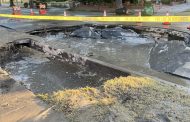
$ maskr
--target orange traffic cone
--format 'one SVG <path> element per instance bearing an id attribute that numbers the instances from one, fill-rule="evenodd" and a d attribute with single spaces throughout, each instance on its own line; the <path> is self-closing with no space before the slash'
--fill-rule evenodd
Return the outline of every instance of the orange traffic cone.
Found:
<path id="1" fill-rule="evenodd" d="M 13 10 L 12 14 L 15 15 L 21 15 L 21 8 L 19 7 L 13 6 L 12 12 Z"/>
<path id="2" fill-rule="evenodd" d="M 16 15 L 16 7 L 14 5 L 12 8 L 12 15 Z"/>
<path id="3" fill-rule="evenodd" d="M 137 22 L 137 26 L 142 26 L 142 22 Z M 142 15 L 140 10 L 138 13 L 138 17 L 141 17 Z"/>
<path id="4" fill-rule="evenodd" d="M 168 25 L 163 25 L 163 28 L 168 29 L 169 29 L 170 26 Z"/>
<path id="5" fill-rule="evenodd" d="M 140 18 L 142 14 L 141 15 L 141 11 L 140 12 L 139 10 L 138 15 Z"/>
<path id="6" fill-rule="evenodd" d="M 107 13 L 105 9 L 103 15 L 104 17 L 107 16 Z"/>
<path id="7" fill-rule="evenodd" d="M 171 25 L 171 23 L 169 22 L 164 22 L 161 24 L 166 25 Z M 167 10 L 166 16 L 169 16 L 169 12 Z"/>
<path id="8" fill-rule="evenodd" d="M 64 16 L 67 16 L 67 14 L 65 10 L 64 12 Z"/>
<path id="9" fill-rule="evenodd" d="M 39 8 L 39 14 L 41 15 L 45 15 L 47 12 L 45 8 L 45 5 L 40 3 Z"/>
<path id="10" fill-rule="evenodd" d="M 127 8 L 126 14 L 127 14 L 128 16 L 129 12 Z"/>
<path id="11" fill-rule="evenodd" d="M 40 15 L 44 15 L 48 12 L 44 9 L 40 9 L 39 12 Z"/>
<path id="12" fill-rule="evenodd" d="M 22 15 L 21 10 L 21 8 L 19 7 L 17 7 L 17 15 Z"/>
<path id="13" fill-rule="evenodd" d="M 34 9 L 30 9 L 30 15 L 35 15 L 34 11 L 32 10 Z"/>

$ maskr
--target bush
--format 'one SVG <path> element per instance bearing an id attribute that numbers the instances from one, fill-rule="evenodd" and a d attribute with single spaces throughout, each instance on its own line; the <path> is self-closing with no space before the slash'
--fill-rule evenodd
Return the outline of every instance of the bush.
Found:
<path id="1" fill-rule="evenodd" d="M 153 3 L 145 3 L 145 6 L 142 12 L 142 15 L 145 16 L 152 16 L 154 13 L 154 8 L 152 4 Z"/>

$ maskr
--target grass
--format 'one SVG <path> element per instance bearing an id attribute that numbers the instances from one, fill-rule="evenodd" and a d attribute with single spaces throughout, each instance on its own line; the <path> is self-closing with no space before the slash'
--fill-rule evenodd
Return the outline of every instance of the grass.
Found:
<path id="1" fill-rule="evenodd" d="M 129 76 L 127 77 L 121 77 L 112 79 L 105 82 L 103 86 L 105 93 L 109 95 L 109 96 L 113 96 L 117 98 L 117 100 L 121 102 L 125 102 L 125 101 L 134 99 L 139 96 L 139 91 L 141 91 L 141 89 L 146 87 L 150 87 L 154 82 L 152 79 L 144 77 L 137 77 Z"/>
<path id="2" fill-rule="evenodd" d="M 190 95 L 186 92 L 173 86 L 167 85 L 163 83 L 158 82 L 146 77 L 137 77 L 129 76 L 127 77 L 120 77 L 105 81 L 103 85 L 97 88 L 87 87 L 76 89 L 68 89 L 60 91 L 55 92 L 51 94 L 39 94 L 38 97 L 47 102 L 51 105 L 55 107 L 56 110 L 63 111 L 68 119 L 69 120 L 74 121 L 89 122 L 89 121 L 93 122 L 110 120 L 110 118 L 116 121 L 136 121 L 137 117 L 139 122 L 141 120 L 143 121 L 147 120 L 154 121 L 160 121 L 163 119 L 167 119 L 172 121 L 176 121 L 189 120 L 190 112 Z"/>
<path id="3" fill-rule="evenodd" d="M 43 100 L 53 105 L 56 105 L 56 109 L 62 111 L 66 113 L 70 113 L 74 111 L 74 110 L 81 109 L 79 108 L 95 105 L 109 105 L 114 103 L 114 99 L 109 97 L 104 94 L 101 93 L 98 89 L 89 87 L 84 87 L 86 88 L 75 89 L 71 89 L 60 91 L 54 92 L 54 93 L 50 95 L 46 94 L 39 94 L 38 97 L 39 97 Z"/>
<path id="4" fill-rule="evenodd" d="M 53 105 L 55 105 L 57 110 L 60 110 L 66 113 L 70 113 L 73 112 L 73 111 L 84 107 L 96 105 L 100 105 L 107 106 L 115 103 L 117 98 L 119 98 L 123 95 L 130 95 L 127 93 L 133 89 L 137 89 L 148 86 L 154 81 L 148 78 L 138 77 L 134 77 L 130 76 L 128 77 L 121 77 L 106 81 L 103 86 L 104 87 L 98 88 L 87 87 L 76 89 L 68 89 L 60 91 L 55 92 L 51 94 L 39 94 L 38 97 L 39 97 L 43 100 Z"/>
<path id="5" fill-rule="evenodd" d="M 106 93 L 114 95 L 114 94 L 123 93 L 127 92 L 132 89 L 137 89 L 151 85 L 153 82 L 153 80 L 149 78 L 143 77 L 135 77 L 130 76 L 126 77 L 121 77 L 112 79 L 105 82 L 103 88 L 104 86 L 104 89 Z"/>

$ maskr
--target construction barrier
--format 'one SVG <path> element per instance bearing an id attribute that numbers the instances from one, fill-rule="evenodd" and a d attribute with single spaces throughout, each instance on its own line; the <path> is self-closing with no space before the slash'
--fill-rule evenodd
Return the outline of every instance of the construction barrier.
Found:
<path id="1" fill-rule="evenodd" d="M 45 4 L 41 4 L 40 2 L 39 9 L 39 14 L 41 15 L 45 15 L 47 12 L 45 8 L 46 8 Z"/>
<path id="2" fill-rule="evenodd" d="M 4 14 L 0 14 L 0 17 L 12 18 L 23 19 L 41 20 L 53 20 L 75 21 L 89 21 L 106 22 L 190 22 L 190 16 L 117 16 L 95 17 L 88 17 L 70 16 L 39 16 L 21 15 L 16 15 Z"/>
<path id="3" fill-rule="evenodd" d="M 170 25 L 171 23 L 167 21 L 166 21 L 161 24 L 165 25 Z M 166 16 L 169 16 L 169 12 L 167 10 Z"/>
<path id="4" fill-rule="evenodd" d="M 15 15 L 21 15 L 21 8 L 16 6 L 13 6 L 12 9 L 12 14 Z"/>

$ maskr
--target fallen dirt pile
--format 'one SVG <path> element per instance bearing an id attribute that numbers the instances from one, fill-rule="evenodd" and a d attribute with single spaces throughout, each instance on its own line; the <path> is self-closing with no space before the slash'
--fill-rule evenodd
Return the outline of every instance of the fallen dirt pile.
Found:
<path id="1" fill-rule="evenodd" d="M 131 121 L 154 121 L 152 122 L 161 121 L 183 121 L 185 122 L 190 121 L 190 95 L 184 91 L 179 89 L 174 86 L 169 86 L 165 84 L 155 81 L 149 78 L 141 77 L 134 77 L 130 76 L 128 77 L 121 77 L 106 81 L 101 87 L 95 88 L 88 87 L 76 89 L 67 89 L 62 91 L 58 91 L 51 94 L 39 94 L 38 96 L 51 105 L 58 111 L 63 111 L 68 119 L 72 121 L 91 122 L 100 122 L 104 121 L 105 122 L 112 121 L 116 122 Z"/>

